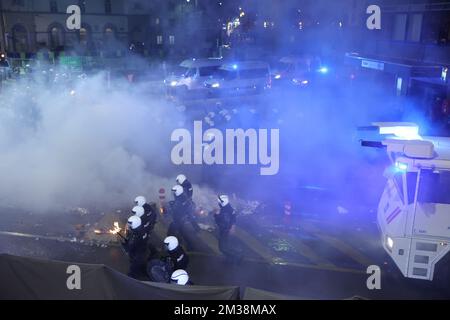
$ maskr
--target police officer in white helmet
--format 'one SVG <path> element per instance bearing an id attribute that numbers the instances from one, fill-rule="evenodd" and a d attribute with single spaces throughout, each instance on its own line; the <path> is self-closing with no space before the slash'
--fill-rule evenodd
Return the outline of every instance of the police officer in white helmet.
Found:
<path id="1" fill-rule="evenodd" d="M 153 202 L 147 203 L 146 198 L 143 196 L 137 196 L 134 201 L 136 206 L 140 206 L 144 209 L 144 213 L 141 217 L 144 228 L 149 235 L 151 231 L 152 231 L 156 223 L 157 217 L 157 212 L 158 212 L 156 204 Z"/>
<path id="2" fill-rule="evenodd" d="M 128 276 L 138 279 L 143 275 L 145 268 L 145 256 L 146 252 L 147 236 L 143 228 L 141 219 L 138 216 L 134 215 L 129 217 L 127 223 L 127 230 L 128 228 L 126 239 L 121 243 L 124 249 L 127 253 L 129 257 L 129 269 Z"/>
<path id="3" fill-rule="evenodd" d="M 166 253 L 159 258 L 155 258 L 149 261 L 147 268 L 147 274 L 151 281 L 162 282 L 170 283 L 170 277 L 173 271 L 179 269 L 186 269 L 189 263 L 189 259 L 186 253 L 183 249 L 179 243 L 177 238 L 173 236 L 169 236 L 164 239 L 164 242 Z"/>
<path id="4" fill-rule="evenodd" d="M 188 180 L 184 174 L 179 174 L 176 178 L 176 182 L 183 187 L 183 189 L 187 196 L 192 199 L 193 193 L 193 187 L 189 180 Z"/>
<path id="5" fill-rule="evenodd" d="M 190 209 L 188 213 L 187 217 L 193 228 L 195 232 L 199 232 L 200 228 L 197 223 L 194 216 L 195 206 L 195 204 L 192 199 L 193 193 L 193 187 L 191 183 L 186 177 L 184 174 L 179 174 L 176 178 L 176 182 L 183 188 L 183 192 L 187 198 L 191 202 L 190 205 Z"/>
<path id="6" fill-rule="evenodd" d="M 177 238 L 174 236 L 169 236 L 164 239 L 164 243 L 168 254 L 166 261 L 170 264 L 170 270 L 172 271 L 178 269 L 186 269 L 189 263 L 189 259 L 186 253 L 182 247 L 179 243 Z"/>
<path id="7" fill-rule="evenodd" d="M 229 197 L 226 195 L 218 195 L 218 202 L 220 210 L 215 212 L 214 218 L 218 227 L 219 235 L 218 239 L 220 251 L 224 254 L 228 261 L 234 263 L 238 263 L 242 260 L 242 255 L 234 248 L 232 246 L 230 242 L 230 233 L 234 228 L 236 221 L 236 215 L 235 211 L 231 205 L 229 201 Z"/>
<path id="8" fill-rule="evenodd" d="M 174 284 L 181 285 L 192 285 L 192 283 L 189 279 L 189 275 L 188 274 L 185 270 L 181 269 L 178 269 L 173 272 L 171 276 L 170 282 Z"/>
<path id="9" fill-rule="evenodd" d="M 184 192 L 183 188 L 179 185 L 175 185 L 172 189 L 174 200 L 169 203 L 170 207 L 170 211 L 172 215 L 173 220 L 168 229 L 167 236 L 175 236 L 181 243 L 181 240 L 185 241 L 191 248 L 187 234 L 186 229 L 186 223 L 189 219 L 190 212 L 192 211 L 192 203 L 189 199 Z"/>

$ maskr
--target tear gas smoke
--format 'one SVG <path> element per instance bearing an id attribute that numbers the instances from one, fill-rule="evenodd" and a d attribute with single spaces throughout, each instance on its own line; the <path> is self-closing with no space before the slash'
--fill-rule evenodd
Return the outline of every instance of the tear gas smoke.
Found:
<path id="1" fill-rule="evenodd" d="M 163 101 L 152 98 L 141 88 L 129 88 L 126 83 L 118 83 L 115 90 L 106 90 L 103 74 L 77 81 L 69 88 L 60 89 L 17 83 L 2 92 L 0 104 L 0 148 L 2 152 L 0 164 L 0 204 L 35 211 L 63 210 L 75 207 L 86 207 L 104 210 L 130 204 L 136 195 L 143 194 L 150 200 L 156 200 L 160 186 L 170 188 L 175 183 L 174 178 L 177 172 L 170 176 L 170 132 L 184 121 L 182 114 L 171 108 Z M 160 172 L 166 172 L 169 178 L 160 177 Z M 211 198 L 215 200 L 215 194 L 211 192 Z"/>

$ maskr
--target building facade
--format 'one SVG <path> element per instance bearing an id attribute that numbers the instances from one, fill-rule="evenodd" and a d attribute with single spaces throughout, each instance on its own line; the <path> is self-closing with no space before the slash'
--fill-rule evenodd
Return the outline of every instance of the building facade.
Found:
<path id="1" fill-rule="evenodd" d="M 59 0 L 0 0 L 0 50 L 13 54 L 31 54 L 44 50 L 52 52 L 74 52 L 85 55 L 111 54 L 116 55 L 133 47 L 141 53 L 160 56 L 176 53 L 181 55 L 186 54 L 207 54 L 216 44 L 220 37 L 221 21 L 215 6 L 220 8 L 222 1 L 212 4 L 207 0 Z M 75 4 L 81 8 L 81 30 L 69 30 L 66 26 L 66 21 L 71 14 L 66 13 L 68 6 Z"/>
<path id="2" fill-rule="evenodd" d="M 127 6 L 124 0 L 87 0 L 83 1 L 73 0 L 0 0 L 1 12 L 0 22 L 1 38 L 1 50 L 16 53 L 32 53 L 44 49 L 55 51 L 62 50 L 105 51 L 122 47 L 126 47 L 131 39 L 145 40 L 145 33 L 134 29 L 130 21 L 147 20 L 147 13 L 140 10 L 139 3 L 134 4 L 129 1 Z M 79 5 L 81 9 L 81 30 L 67 30 L 66 21 L 70 15 L 66 13 L 68 7 L 74 4 Z"/>
<path id="3" fill-rule="evenodd" d="M 352 49 L 356 51 L 371 55 L 389 57 L 426 63 L 439 64 L 450 64 L 450 2 L 439 0 L 380 0 L 378 1 L 364 1 L 366 7 L 370 4 L 378 4 L 381 9 L 381 30 L 372 31 L 364 28 L 365 22 L 364 17 L 357 19 L 359 26 L 358 30 L 354 30 L 355 38 Z"/>

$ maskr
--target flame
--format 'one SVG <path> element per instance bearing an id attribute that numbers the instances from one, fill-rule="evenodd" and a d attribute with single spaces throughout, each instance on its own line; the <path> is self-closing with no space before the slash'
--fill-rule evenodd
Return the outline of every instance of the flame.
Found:
<path id="1" fill-rule="evenodd" d="M 113 229 L 111 229 L 110 228 L 109 233 L 113 234 L 117 234 L 118 233 L 122 230 L 121 229 L 118 222 L 117 221 L 113 223 L 113 227 L 114 225 Z"/>
<path id="2" fill-rule="evenodd" d="M 161 206 L 160 208 L 160 213 L 163 214 L 164 212 L 163 208 Z"/>

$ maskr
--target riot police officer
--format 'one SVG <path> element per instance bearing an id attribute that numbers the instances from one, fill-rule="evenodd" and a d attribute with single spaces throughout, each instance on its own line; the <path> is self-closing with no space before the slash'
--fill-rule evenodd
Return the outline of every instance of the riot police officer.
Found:
<path id="1" fill-rule="evenodd" d="M 164 241 L 170 262 L 171 266 L 171 271 L 179 269 L 186 269 L 189 263 L 189 259 L 186 253 L 179 243 L 177 238 L 173 236 L 167 236 Z"/>
<path id="2" fill-rule="evenodd" d="M 142 225 L 141 219 L 138 216 L 134 215 L 129 217 L 127 223 L 128 233 L 127 231 L 127 236 L 121 244 L 129 257 L 129 269 L 128 276 L 137 279 L 142 275 L 145 269 L 145 264 L 146 260 L 145 258 L 146 252 L 147 236 Z"/>
<path id="3" fill-rule="evenodd" d="M 148 263 L 147 268 L 147 273 L 149 277 L 152 281 L 161 282 L 170 282 L 170 276 L 174 270 L 182 269 L 184 270 L 188 267 L 189 260 L 188 256 L 179 243 L 177 238 L 173 236 L 169 236 L 164 239 L 164 241 L 166 252 L 163 256 L 159 258 L 153 259 Z"/>
<path id="4" fill-rule="evenodd" d="M 167 236 L 174 236 L 178 238 L 183 240 L 189 244 L 189 239 L 187 236 L 185 225 L 193 211 L 192 202 L 187 196 L 184 192 L 183 188 L 179 185 L 175 185 L 172 189 L 174 197 L 174 200 L 169 203 L 172 216 L 173 220 L 168 229 Z"/>
<path id="5" fill-rule="evenodd" d="M 195 204 L 192 199 L 193 195 L 193 187 L 191 183 L 186 177 L 184 174 L 181 174 L 176 177 L 176 182 L 183 188 L 183 192 L 191 202 L 192 210 L 191 209 L 187 217 L 187 218 L 191 224 L 194 230 L 194 231 L 199 232 L 200 228 L 197 223 L 194 216 L 195 206 Z"/>
<path id="6" fill-rule="evenodd" d="M 157 208 L 155 203 L 151 202 L 150 204 L 146 202 L 146 198 L 143 196 L 138 196 L 135 198 L 135 202 L 136 206 L 141 206 L 144 210 L 144 212 L 142 216 L 140 216 L 141 220 L 142 220 L 143 226 L 149 236 L 156 223 L 157 217 Z"/>
<path id="7" fill-rule="evenodd" d="M 214 218 L 218 227 L 219 235 L 218 241 L 219 243 L 219 249 L 225 256 L 230 262 L 238 263 L 242 258 L 242 256 L 237 250 L 233 249 L 230 243 L 230 233 L 234 226 L 236 222 L 236 216 L 235 211 L 232 207 L 229 202 L 229 197 L 226 195 L 219 195 L 218 200 L 220 210 L 215 212 Z"/>
<path id="8" fill-rule="evenodd" d="M 192 199 L 193 193 L 193 187 L 189 180 L 187 179 L 185 175 L 181 174 L 176 177 L 176 182 L 183 187 L 183 189 L 187 196 L 191 199 Z"/>

